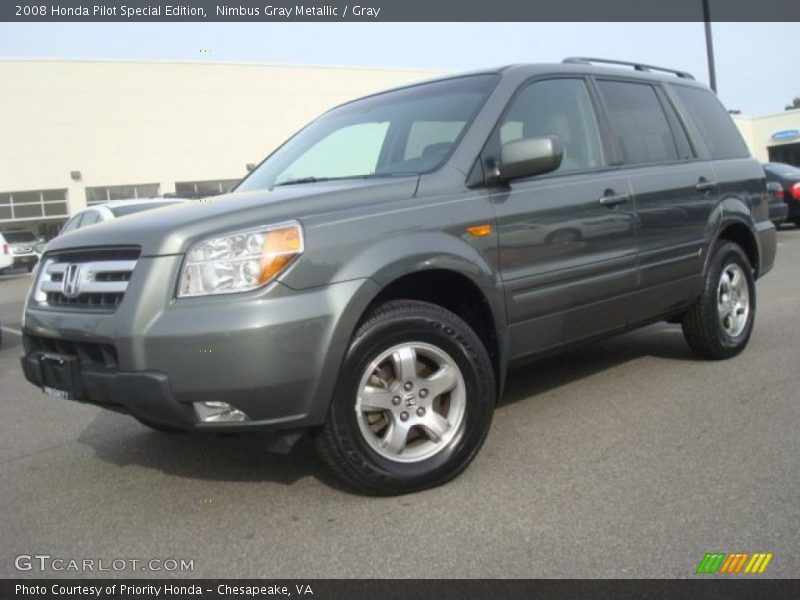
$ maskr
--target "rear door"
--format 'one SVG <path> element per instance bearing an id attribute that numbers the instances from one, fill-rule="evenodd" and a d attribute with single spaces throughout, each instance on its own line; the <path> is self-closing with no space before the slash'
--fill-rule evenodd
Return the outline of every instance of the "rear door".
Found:
<path id="1" fill-rule="evenodd" d="M 511 182 L 508 186 L 493 190 L 492 197 L 496 207 L 499 238 L 500 271 L 504 283 L 511 333 L 511 359 L 579 339 L 625 327 L 630 315 L 631 296 L 636 286 L 636 257 L 633 208 L 627 176 L 608 166 L 607 153 L 589 81 L 582 77 L 560 77 L 533 81 L 523 86 L 512 100 L 487 147 L 484 158 L 488 163 L 497 155 L 502 144 L 516 139 L 546 135 L 557 135 L 565 150 L 563 162 L 556 172 Z"/>
<path id="2" fill-rule="evenodd" d="M 637 322 L 660 316 L 685 305 L 698 285 L 702 269 L 707 228 L 711 213 L 718 202 L 718 188 L 711 164 L 697 162 L 682 125 L 664 90 L 657 84 L 636 80 L 598 78 L 596 84 L 604 104 L 621 164 L 631 183 L 637 223 L 636 240 L 639 256 L 639 275 L 638 290 L 632 311 L 632 321 Z"/>

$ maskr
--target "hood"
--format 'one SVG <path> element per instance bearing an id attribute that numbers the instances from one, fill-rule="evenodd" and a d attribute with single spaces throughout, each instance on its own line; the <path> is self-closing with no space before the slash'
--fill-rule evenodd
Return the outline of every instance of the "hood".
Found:
<path id="1" fill-rule="evenodd" d="M 416 191 L 418 176 L 397 178 L 344 180 L 280 186 L 269 189 L 221 195 L 198 201 L 192 201 L 143 212 L 77 230 L 56 238 L 48 244 L 47 252 L 101 246 L 141 246 L 141 256 L 154 256 L 184 253 L 190 244 L 198 239 L 239 229 L 292 220 L 302 221 L 304 217 L 411 197 Z"/>

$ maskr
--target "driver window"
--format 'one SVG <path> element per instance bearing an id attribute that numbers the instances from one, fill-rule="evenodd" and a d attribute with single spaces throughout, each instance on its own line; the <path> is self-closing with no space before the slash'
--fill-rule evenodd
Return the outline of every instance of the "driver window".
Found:
<path id="1" fill-rule="evenodd" d="M 562 143 L 564 150 L 564 157 L 557 173 L 597 168 L 604 165 L 604 161 L 598 126 L 585 82 L 580 79 L 554 79 L 531 83 L 515 98 L 500 128 L 500 144 L 520 139 L 554 134 Z"/>

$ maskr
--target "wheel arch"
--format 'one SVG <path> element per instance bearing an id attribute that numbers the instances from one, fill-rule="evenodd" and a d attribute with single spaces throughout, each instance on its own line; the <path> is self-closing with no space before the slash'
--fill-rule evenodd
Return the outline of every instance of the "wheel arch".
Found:
<path id="1" fill-rule="evenodd" d="M 760 249 L 758 243 L 758 238 L 751 223 L 739 216 L 724 218 L 709 248 L 713 248 L 721 241 L 730 241 L 735 243 L 741 247 L 747 256 L 750 262 L 754 272 L 754 277 L 758 278 L 760 271 Z M 705 268 L 707 268 L 710 261 L 712 253 L 710 251 L 706 257 Z"/>

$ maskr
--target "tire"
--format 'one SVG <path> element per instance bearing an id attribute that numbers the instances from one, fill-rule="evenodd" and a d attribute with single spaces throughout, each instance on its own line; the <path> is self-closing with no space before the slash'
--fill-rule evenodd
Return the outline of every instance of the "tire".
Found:
<path id="1" fill-rule="evenodd" d="M 185 433 L 185 430 L 175 427 L 169 425 L 165 425 L 137 417 L 133 417 L 142 424 L 153 430 L 164 433 L 176 434 L 177 433 Z"/>
<path id="2" fill-rule="evenodd" d="M 476 455 L 488 434 L 496 400 L 494 371 L 487 350 L 473 330 L 456 315 L 436 305 L 417 301 L 399 300 L 389 302 L 375 309 L 357 329 L 342 365 L 326 423 L 315 436 L 316 449 L 323 462 L 350 488 L 365 494 L 387 496 L 413 492 L 443 484 L 461 473 Z"/>
<path id="3" fill-rule="evenodd" d="M 704 278 L 702 293 L 685 315 L 682 321 L 683 333 L 688 344 L 698 357 L 713 360 L 727 359 L 739 354 L 747 345 L 753 328 L 756 305 L 756 294 L 753 268 L 747 256 L 738 244 L 726 241 L 719 244 L 715 249 Z M 736 280 L 737 275 L 742 279 Z"/>

